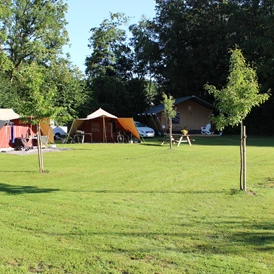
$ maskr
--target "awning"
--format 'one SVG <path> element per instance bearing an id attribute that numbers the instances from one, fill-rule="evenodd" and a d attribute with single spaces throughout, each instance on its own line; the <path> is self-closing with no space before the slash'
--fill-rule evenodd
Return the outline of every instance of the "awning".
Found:
<path id="1" fill-rule="evenodd" d="M 0 129 L 8 122 L 11 120 L 18 119 L 19 117 L 19 115 L 12 110 L 14 109 L 6 109 L 2 108 L 2 110 L 0 107 Z"/>

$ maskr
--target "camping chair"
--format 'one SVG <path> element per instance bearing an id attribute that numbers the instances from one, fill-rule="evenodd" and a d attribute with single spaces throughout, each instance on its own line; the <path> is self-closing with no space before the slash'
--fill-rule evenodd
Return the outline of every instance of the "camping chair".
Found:
<path id="1" fill-rule="evenodd" d="M 210 123 L 208 124 L 204 127 L 201 127 L 201 134 L 205 134 L 210 135 L 208 134 L 212 134 L 214 133 L 210 131 L 211 127 L 211 124 Z"/>
<path id="2" fill-rule="evenodd" d="M 75 132 L 74 139 L 77 143 L 84 143 L 85 133 L 85 132 L 80 130 L 76 130 Z"/>
<path id="3" fill-rule="evenodd" d="M 28 145 L 27 146 L 27 142 L 26 138 L 15 138 L 15 150 L 24 150 L 26 151 L 30 149 Z"/>
<path id="4" fill-rule="evenodd" d="M 42 148 L 46 147 L 47 144 L 48 146 L 48 136 L 41 136 L 40 139 L 41 137 L 41 142 Z"/>

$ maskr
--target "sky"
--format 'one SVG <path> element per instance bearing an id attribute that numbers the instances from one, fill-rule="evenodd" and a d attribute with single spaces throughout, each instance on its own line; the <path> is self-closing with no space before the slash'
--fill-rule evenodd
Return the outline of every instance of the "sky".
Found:
<path id="1" fill-rule="evenodd" d="M 65 19 L 68 21 L 67 29 L 69 34 L 70 42 L 70 47 L 65 47 L 64 52 L 70 54 L 72 63 L 78 67 L 83 73 L 85 70 L 84 62 L 86 57 L 91 55 L 91 51 L 88 47 L 88 40 L 91 36 L 90 29 L 94 27 L 99 27 L 100 23 L 105 19 L 109 19 L 109 14 L 118 12 L 123 13 L 132 18 L 129 23 L 130 24 L 138 23 L 142 15 L 146 16 L 146 18 L 151 19 L 155 16 L 155 0 L 67 0 L 68 6 L 68 11 Z"/>

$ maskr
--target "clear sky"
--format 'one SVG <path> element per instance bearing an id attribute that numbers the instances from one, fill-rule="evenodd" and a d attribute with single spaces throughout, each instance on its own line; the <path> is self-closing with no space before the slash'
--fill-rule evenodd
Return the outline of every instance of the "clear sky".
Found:
<path id="1" fill-rule="evenodd" d="M 88 39 L 90 38 L 90 34 L 89 30 L 94 27 L 99 27 L 100 23 L 105 19 L 109 19 L 109 13 L 121 12 L 132 18 L 129 24 L 133 24 L 138 22 L 143 14 L 149 19 L 152 19 L 155 15 L 155 0 L 67 0 L 68 6 L 68 11 L 66 17 L 68 22 L 67 29 L 69 33 L 71 47 L 64 47 L 64 52 L 70 53 L 72 62 L 79 67 L 82 72 L 84 72 L 85 68 L 84 64 L 86 56 L 90 56 L 91 51 L 88 47 Z"/>

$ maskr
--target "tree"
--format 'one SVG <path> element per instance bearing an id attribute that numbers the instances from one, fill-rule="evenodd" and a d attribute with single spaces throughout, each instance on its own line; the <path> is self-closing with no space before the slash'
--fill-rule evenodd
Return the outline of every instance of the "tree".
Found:
<path id="1" fill-rule="evenodd" d="M 63 45 L 69 41 L 67 32 L 65 28 L 66 23 L 65 16 L 67 9 L 67 4 L 63 4 L 63 0 L 18 0 L 12 1 L 4 0 L 0 4 L 0 22 L 1 26 L 0 35 L 0 83 L 4 88 L 0 88 L 0 98 L 6 98 L 1 102 L 3 107 L 5 106 L 12 107 L 13 100 L 8 100 L 16 96 L 25 97 L 24 88 L 20 87 L 19 83 L 14 83 L 18 80 L 14 77 L 21 69 L 26 70 L 26 66 L 30 65 L 34 62 L 52 71 L 47 73 L 48 81 L 55 81 L 57 87 L 58 97 L 55 98 L 56 102 L 56 106 L 65 106 L 71 116 L 75 115 L 75 109 L 82 103 L 85 98 L 83 95 L 83 86 L 81 82 L 82 76 L 77 68 L 72 66 L 67 56 L 67 59 L 60 57 Z M 7 85 L 7 79 L 12 83 Z"/>
<path id="2" fill-rule="evenodd" d="M 169 129 L 170 148 L 171 150 L 172 148 L 172 141 L 173 137 L 172 136 L 172 120 L 176 115 L 176 111 L 174 108 L 174 103 L 175 101 L 172 96 L 170 96 L 168 97 L 164 92 L 163 95 L 163 102 L 162 102 L 164 105 L 164 114 L 167 119 L 168 119 Z"/>
<path id="3" fill-rule="evenodd" d="M 42 151 L 40 123 L 46 118 L 51 119 L 55 119 L 59 116 L 64 114 L 65 109 L 62 107 L 55 107 L 55 100 L 57 89 L 57 85 L 52 81 L 48 81 L 47 74 L 51 71 L 42 66 L 37 64 L 34 62 L 28 66 L 24 66 L 19 72 L 15 74 L 17 80 L 16 84 L 20 86 L 20 89 L 24 89 L 24 97 L 18 96 L 15 97 L 14 107 L 17 113 L 19 113 L 23 118 L 36 125 L 37 129 L 38 153 L 39 169 L 40 173 L 44 173 L 44 166 L 43 162 Z"/>
<path id="4" fill-rule="evenodd" d="M 233 126 L 241 124 L 241 158 L 240 181 L 240 190 L 246 190 L 245 165 L 245 138 L 246 140 L 245 128 L 243 128 L 243 122 L 254 106 L 258 106 L 266 101 L 270 97 L 269 93 L 263 94 L 259 94 L 260 87 L 257 78 L 256 71 L 246 63 L 245 59 L 240 49 L 231 50 L 229 73 L 227 84 L 223 89 L 219 90 L 213 85 L 206 84 L 204 89 L 213 95 L 216 101 L 216 106 L 221 112 L 219 116 L 213 116 L 211 120 L 218 130 L 223 130 L 224 127 L 229 125 Z"/>
<path id="5" fill-rule="evenodd" d="M 162 0 L 156 0 L 156 16 L 154 20 L 154 36 L 158 38 L 158 44 L 161 54 L 161 59 L 157 68 L 157 78 L 164 90 L 175 97 L 194 95 L 201 97 L 205 97 L 203 86 L 205 82 L 209 81 L 219 85 L 223 79 L 223 68 L 227 65 L 226 54 L 226 37 L 225 27 L 228 19 L 222 14 L 223 10 L 223 6 L 216 1 L 200 0 L 202 1 Z"/>
<path id="6" fill-rule="evenodd" d="M 128 18 L 122 13 L 110 13 L 110 19 L 106 19 L 102 22 L 98 28 L 91 28 L 91 36 L 89 39 L 89 43 L 88 47 L 92 50 L 92 55 L 86 58 L 86 72 L 87 76 L 91 79 L 101 76 L 117 76 L 119 73 L 119 68 L 126 69 L 124 68 L 128 66 L 121 66 L 121 63 L 126 60 L 125 56 L 130 52 L 130 48 L 125 44 L 126 38 L 126 30 L 119 28 L 128 22 Z"/>
<path id="7" fill-rule="evenodd" d="M 90 106 L 89 113 L 91 110 L 95 110 L 100 107 L 116 115 L 121 117 L 125 117 L 129 115 L 130 110 L 129 106 L 130 104 L 129 93 L 127 89 L 126 84 L 122 79 L 116 76 L 101 76 L 94 79 L 90 87 L 92 95 Z"/>
<path id="8" fill-rule="evenodd" d="M 121 27 L 128 22 L 128 17 L 120 13 L 110 13 L 110 19 L 106 19 L 101 23 L 99 27 L 91 29 L 91 36 L 89 40 L 89 47 L 92 51 L 91 55 L 86 58 L 86 65 L 87 85 L 90 92 L 89 103 L 90 107 L 89 111 L 95 108 L 102 107 L 108 111 L 114 113 L 119 116 L 132 116 L 141 111 L 145 110 L 147 103 L 146 80 L 142 77 L 135 77 L 136 72 L 133 67 L 134 59 L 132 55 L 132 51 L 127 41 L 126 31 Z"/>
<path id="9" fill-rule="evenodd" d="M 67 4 L 63 4 L 63 0 L 15 0 L 8 3 L 5 7 L 5 12 L 7 16 L 0 18 L 1 29 L 0 32 L 0 54 L 5 53 L 12 65 L 7 71 L 9 77 L 12 81 L 17 70 L 21 70 L 20 69 L 24 63 L 30 63 L 34 61 L 45 64 L 49 64 L 50 60 L 54 59 L 58 54 L 62 53 L 62 48 L 64 44 L 69 43 L 68 34 L 65 28 L 66 22 L 65 17 L 65 13 L 67 10 Z"/>
<path id="10" fill-rule="evenodd" d="M 0 5 L 0 90 L 1 106 L 14 108 L 17 113 L 26 118 L 30 116 L 34 117 L 31 121 L 37 125 L 39 165 L 40 173 L 44 172 L 40 135 L 39 122 L 43 118 L 50 118 L 59 121 L 66 121 L 76 115 L 75 111 L 84 100 L 83 91 L 82 76 L 77 68 L 71 65 L 69 58 L 66 59 L 61 57 L 63 46 L 69 41 L 67 32 L 65 26 L 67 23 L 65 19 L 65 14 L 67 7 L 63 0 L 13 0 L 15 1 L 1 0 Z"/>
<path id="11" fill-rule="evenodd" d="M 0 72 L 0 108 L 12 108 L 13 97 L 11 91 L 11 84 L 9 80 L 10 79 L 7 79 L 3 72 Z"/>
<path id="12" fill-rule="evenodd" d="M 131 25 L 129 28 L 133 36 L 130 38 L 130 42 L 131 48 L 132 46 L 134 50 L 133 59 L 134 59 L 133 64 L 133 70 L 135 74 L 137 74 L 139 78 L 147 78 L 150 80 L 156 77 L 156 69 L 161 59 L 160 57 L 160 53 L 158 40 L 155 36 L 153 31 L 154 27 L 154 22 L 146 19 L 145 17 L 142 17 L 138 24 Z"/>
<path id="13" fill-rule="evenodd" d="M 128 80 L 126 84 L 126 88 L 129 94 L 129 98 L 130 102 L 129 101 L 130 106 L 130 110 L 128 114 L 130 116 L 134 116 L 138 113 L 140 113 L 148 109 L 149 105 L 149 99 L 147 89 L 147 83 L 144 79 L 134 78 L 129 80 Z"/>
<path id="14" fill-rule="evenodd" d="M 48 71 L 45 76 L 47 77 L 46 81 L 54 83 L 56 87 L 56 93 L 54 99 L 54 103 L 55 107 L 60 107 L 65 110 L 62 116 L 58 116 L 56 120 L 58 124 L 64 123 L 73 119 L 78 113 L 77 111 L 79 107 L 84 105 L 87 100 L 87 96 L 84 91 L 86 82 L 85 84 L 82 74 L 77 67 L 73 66 L 69 60 L 64 58 L 60 58 L 56 61 L 52 61 L 50 66 L 45 67 Z"/>

